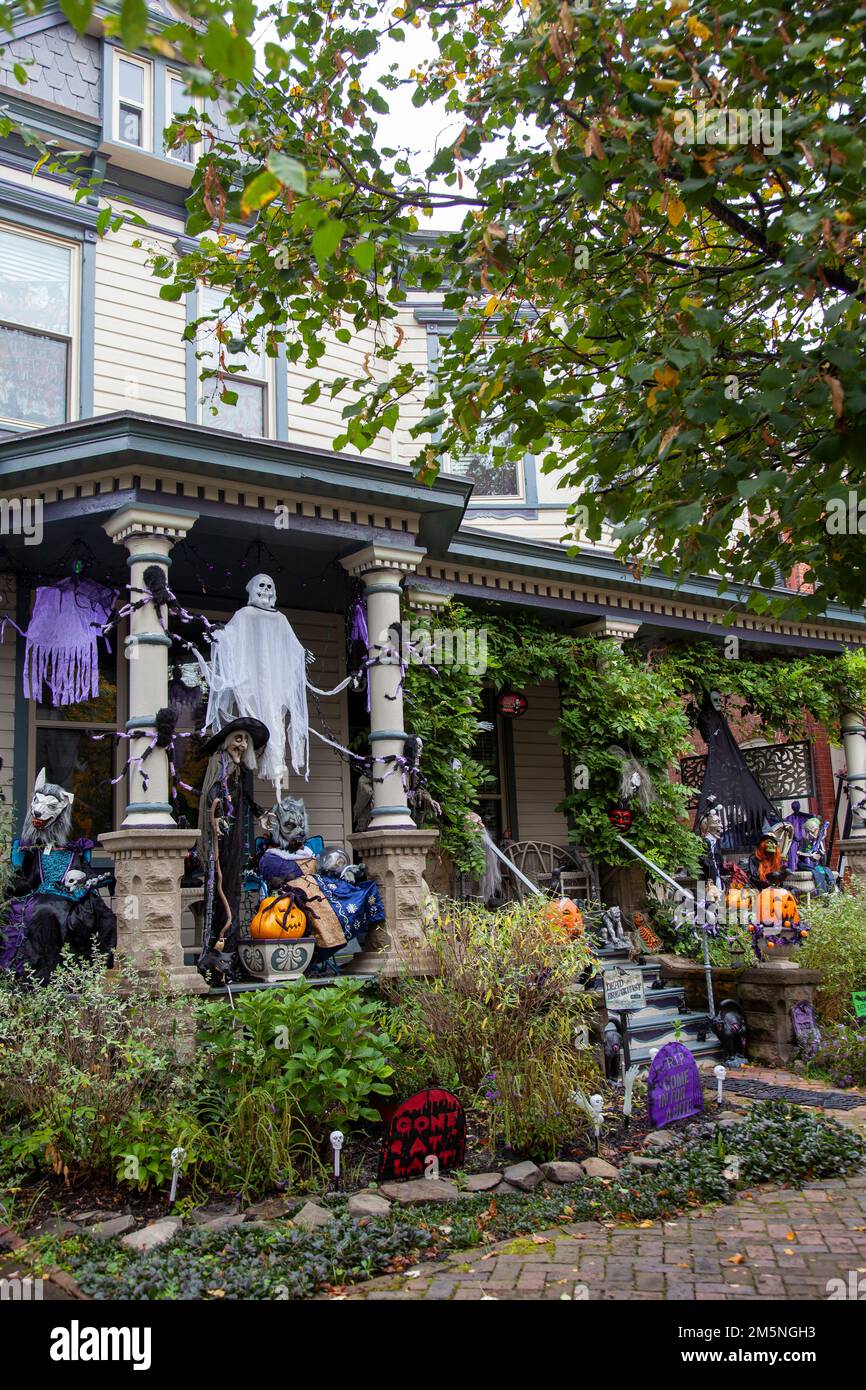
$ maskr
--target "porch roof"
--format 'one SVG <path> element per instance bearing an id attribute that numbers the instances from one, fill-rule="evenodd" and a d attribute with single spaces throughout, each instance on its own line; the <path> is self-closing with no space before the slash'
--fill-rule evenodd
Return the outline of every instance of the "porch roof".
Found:
<path id="1" fill-rule="evenodd" d="M 235 487 L 279 487 L 350 503 L 368 503 L 386 510 L 395 507 L 415 513 L 419 518 L 418 543 L 434 556 L 445 554 L 463 516 L 473 487 L 467 480 L 443 475 L 432 486 L 420 483 L 408 467 L 279 441 L 249 438 L 203 426 L 124 411 L 15 434 L 0 440 L 0 488 L 45 487 L 50 481 L 70 478 L 99 466 L 115 469 L 169 464 L 174 472 L 208 477 Z"/>

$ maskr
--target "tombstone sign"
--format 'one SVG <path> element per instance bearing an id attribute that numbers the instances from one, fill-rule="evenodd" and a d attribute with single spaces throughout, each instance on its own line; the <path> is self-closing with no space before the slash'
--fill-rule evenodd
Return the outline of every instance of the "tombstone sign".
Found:
<path id="1" fill-rule="evenodd" d="M 806 1001 L 799 1001 L 791 1007 L 791 1017 L 795 1036 L 803 1054 L 809 1060 L 814 1057 L 821 1045 L 822 1036 L 815 1017 L 812 1005 Z"/>
<path id="2" fill-rule="evenodd" d="M 604 972 L 603 981 L 605 1006 L 609 1012 L 620 1012 L 645 1008 L 645 996 L 642 970 L 638 969 L 625 969 L 618 966 L 614 966 Z"/>
<path id="3" fill-rule="evenodd" d="M 424 1177 L 430 1169 L 429 1159 L 435 1156 L 437 1172 L 460 1167 L 464 1160 L 466 1136 L 465 1114 L 460 1103 L 454 1095 L 444 1090 L 432 1088 L 418 1092 L 398 1105 L 391 1117 L 379 1160 L 378 1180 Z"/>
<path id="4" fill-rule="evenodd" d="M 866 990 L 852 993 L 852 1001 L 855 1017 L 859 1019 L 866 1018 Z"/>
<path id="5" fill-rule="evenodd" d="M 693 1056 L 682 1043 L 670 1042 L 659 1049 L 650 1066 L 647 1084 L 648 1123 L 654 1128 L 662 1128 L 677 1121 L 704 1112 L 704 1100 L 699 1072 Z"/>

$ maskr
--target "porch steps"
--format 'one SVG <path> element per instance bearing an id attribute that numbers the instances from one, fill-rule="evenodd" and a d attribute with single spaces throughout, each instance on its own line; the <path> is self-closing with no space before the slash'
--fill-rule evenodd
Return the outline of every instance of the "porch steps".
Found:
<path id="1" fill-rule="evenodd" d="M 628 949 L 601 945 L 595 949 L 601 968 L 589 988 L 603 993 L 603 975 L 608 969 L 627 966 L 631 969 L 640 969 L 644 979 L 646 1003 L 643 1009 L 628 1013 L 628 1049 L 631 1063 L 647 1067 L 650 1062 L 650 1051 L 672 1041 L 680 1041 L 701 1063 L 723 1059 L 721 1045 L 712 1031 L 707 1013 L 692 1011 L 686 1003 L 683 987 L 662 982 L 660 963 L 650 958 L 632 961 Z M 675 1023 L 680 1036 L 676 1038 Z"/>

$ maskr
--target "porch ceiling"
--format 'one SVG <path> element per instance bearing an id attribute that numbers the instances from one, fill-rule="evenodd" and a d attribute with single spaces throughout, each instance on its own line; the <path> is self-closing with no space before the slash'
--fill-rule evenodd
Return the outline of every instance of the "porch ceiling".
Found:
<path id="1" fill-rule="evenodd" d="M 442 477 L 432 487 L 418 482 L 407 467 L 269 440 L 247 439 L 224 431 L 130 412 L 121 412 L 23 433 L 0 440 L 0 486 L 5 490 L 32 487 L 41 491 L 54 480 L 61 481 L 101 468 L 123 473 L 135 468 L 169 468 L 172 473 L 212 479 L 251 494 L 275 488 L 350 504 L 367 505 L 385 513 L 394 508 L 418 517 L 417 543 L 433 556 L 444 555 L 465 511 L 473 485 L 460 478 Z M 88 511 L 105 510 L 107 496 L 85 498 Z M 194 495 L 176 499 L 178 506 L 201 511 Z"/>

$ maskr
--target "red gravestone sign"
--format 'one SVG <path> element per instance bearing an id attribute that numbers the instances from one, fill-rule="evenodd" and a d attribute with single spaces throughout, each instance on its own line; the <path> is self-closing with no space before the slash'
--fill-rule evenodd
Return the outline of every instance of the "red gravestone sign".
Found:
<path id="1" fill-rule="evenodd" d="M 465 1116 L 462 1106 L 454 1095 L 442 1089 L 427 1089 L 417 1093 L 401 1103 L 392 1114 L 379 1162 L 378 1179 L 405 1179 L 426 1175 L 428 1157 L 435 1156 L 439 1172 L 461 1166 L 464 1160 L 466 1135 Z"/>
<path id="2" fill-rule="evenodd" d="M 661 1128 L 677 1121 L 704 1112 L 704 1101 L 699 1072 L 693 1056 L 682 1043 L 670 1042 L 661 1047 L 651 1064 L 647 1081 L 647 1097 L 648 1121 L 653 1128 Z"/>

